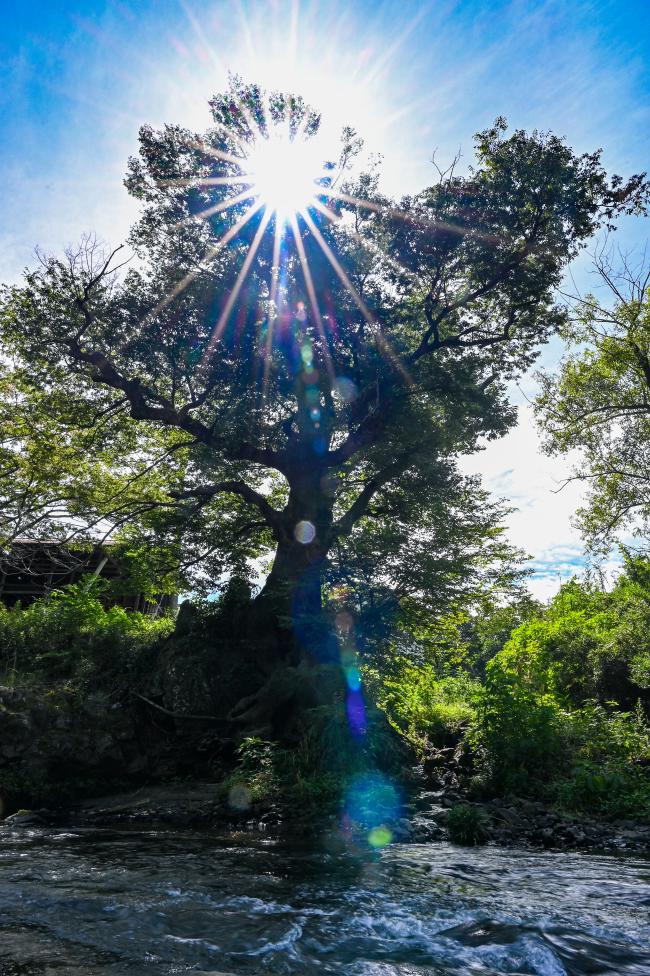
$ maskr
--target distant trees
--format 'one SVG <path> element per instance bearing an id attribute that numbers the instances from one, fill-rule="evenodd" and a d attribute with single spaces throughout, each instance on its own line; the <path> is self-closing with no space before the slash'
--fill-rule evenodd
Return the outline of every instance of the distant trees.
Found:
<path id="1" fill-rule="evenodd" d="M 536 403 L 537 414 L 549 453 L 580 452 L 572 477 L 588 484 L 587 505 L 579 511 L 579 523 L 590 546 L 597 551 L 606 551 L 622 532 L 633 532 L 646 546 L 650 535 L 650 267 L 646 258 L 636 263 L 621 255 L 616 261 L 611 252 L 601 249 L 594 260 L 601 286 L 599 294 L 573 300 L 572 311 L 561 331 L 568 350 L 558 370 L 541 375 L 541 390 Z"/>

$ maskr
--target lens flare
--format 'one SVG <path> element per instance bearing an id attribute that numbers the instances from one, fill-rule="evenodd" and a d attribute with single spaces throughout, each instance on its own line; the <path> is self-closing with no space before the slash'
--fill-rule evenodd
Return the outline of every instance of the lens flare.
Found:
<path id="1" fill-rule="evenodd" d="M 397 787 L 385 776 L 377 771 L 361 774 L 353 778 L 348 787 L 345 800 L 345 812 L 352 823 L 368 831 L 378 828 L 384 830 L 389 829 L 388 825 L 398 820 L 402 809 L 402 800 Z"/>
<path id="2" fill-rule="evenodd" d="M 250 807 L 252 800 L 251 790 L 244 783 L 238 783 L 231 788 L 228 794 L 228 803 L 231 808 L 238 811 L 242 811 L 246 810 Z"/>
<path id="3" fill-rule="evenodd" d="M 324 162 L 318 158 L 318 149 L 314 140 L 298 136 L 293 139 L 290 133 L 277 128 L 271 130 L 266 138 L 260 134 L 251 150 L 243 167 L 246 177 L 250 180 L 252 193 L 281 219 L 287 219 L 310 205 L 319 189 L 319 182 L 325 174 Z"/>
<path id="4" fill-rule="evenodd" d="M 365 705 L 363 696 L 360 690 L 350 690 L 346 697 L 346 710 L 349 727 L 353 737 L 360 738 L 366 734 L 367 730 L 367 719 Z"/>
<path id="5" fill-rule="evenodd" d="M 383 825 L 381 825 L 371 829 L 368 834 L 368 842 L 371 847 L 375 849 L 380 849 L 390 844 L 393 838 L 393 833 L 389 828 Z"/>
<path id="6" fill-rule="evenodd" d="M 314 525 L 309 521 L 305 520 L 297 523 L 294 530 L 294 536 L 298 542 L 304 545 L 310 544 L 314 539 L 316 535 L 316 530 Z"/>

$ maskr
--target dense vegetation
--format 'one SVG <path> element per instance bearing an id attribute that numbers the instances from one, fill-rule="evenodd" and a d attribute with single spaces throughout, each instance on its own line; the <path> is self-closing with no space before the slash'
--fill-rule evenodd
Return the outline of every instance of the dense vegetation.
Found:
<path id="1" fill-rule="evenodd" d="M 415 665 L 404 658 L 395 662 L 390 676 L 375 674 L 380 700 L 394 723 L 424 759 L 435 762 L 437 747 L 463 742 L 472 755 L 466 782 L 476 795 L 505 794 L 537 796 L 573 810 L 615 817 L 650 817 L 650 564 L 644 560 L 630 561 L 612 591 L 575 579 L 564 585 L 546 608 L 528 601 L 524 608 L 525 620 L 494 642 L 494 630 L 485 619 L 467 622 L 457 641 L 450 642 L 447 661 L 438 644 L 435 654 L 436 663 Z M 495 612 L 501 627 L 504 609 Z"/>
<path id="2" fill-rule="evenodd" d="M 350 777 L 377 761 L 377 751 L 391 749 L 393 769 L 420 761 L 430 781 L 465 789 L 473 799 L 495 796 L 537 797 L 569 811 L 612 818 L 650 818 L 650 562 L 634 559 L 609 592 L 592 582 L 569 581 L 546 607 L 526 597 L 485 614 L 440 621 L 439 634 L 413 638 L 410 657 L 403 632 L 397 654 L 372 648 L 356 657 L 368 720 L 362 745 L 351 743 L 344 701 L 332 693 L 313 709 L 291 749 L 267 737 L 243 736 L 227 768 L 218 761 L 214 769 L 224 772 L 224 792 L 237 804 L 273 799 L 300 813 L 336 810 Z M 174 626 L 171 618 L 153 619 L 116 608 L 104 609 L 97 593 L 76 585 L 24 608 L 0 609 L 0 682 L 42 689 L 46 695 L 61 687 L 82 699 L 103 694 L 122 701 L 142 684 Z M 377 704 L 408 747 L 406 751 L 387 739 L 377 720 Z M 204 633 L 219 612 L 219 602 L 195 610 Z M 480 824 L 460 812 L 457 833 L 480 831 Z M 449 754 L 463 757 L 450 772 Z"/>
<path id="3" fill-rule="evenodd" d="M 170 615 L 155 617 L 113 606 L 107 607 L 101 598 L 105 589 L 101 580 L 83 584 L 74 584 L 53 592 L 22 609 L 20 603 L 8 609 L 0 602 L 0 666 L 3 682 L 50 682 L 57 679 L 82 686 L 85 680 L 100 681 L 105 685 L 119 677 L 120 681 L 128 680 L 131 669 L 136 665 L 143 650 L 173 631 L 174 621 Z"/>

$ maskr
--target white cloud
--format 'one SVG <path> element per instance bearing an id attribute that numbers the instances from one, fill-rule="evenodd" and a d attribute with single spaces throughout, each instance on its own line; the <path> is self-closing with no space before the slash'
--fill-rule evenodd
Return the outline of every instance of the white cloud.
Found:
<path id="1" fill-rule="evenodd" d="M 534 422 L 532 407 L 526 402 L 518 406 L 519 425 L 499 441 L 489 443 L 484 450 L 463 460 L 462 467 L 467 474 L 480 474 L 486 487 L 496 496 L 509 500 L 515 509 L 506 520 L 510 540 L 532 557 L 531 568 L 535 571 L 528 585 L 535 595 L 544 599 L 553 594 L 562 582 L 579 572 L 584 566 L 584 548 L 579 534 L 572 521 L 576 509 L 584 499 L 584 487 L 577 482 L 564 483 L 571 472 L 571 461 L 560 458 L 550 458 L 541 452 L 540 438 Z"/>

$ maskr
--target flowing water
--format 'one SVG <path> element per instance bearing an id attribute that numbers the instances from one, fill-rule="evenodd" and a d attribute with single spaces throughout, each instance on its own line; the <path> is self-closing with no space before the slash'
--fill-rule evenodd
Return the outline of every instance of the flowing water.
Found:
<path id="1" fill-rule="evenodd" d="M 301 843 L 239 835 L 222 836 L 178 831 L 16 830 L 0 830 L 0 975 L 73 974 L 88 976 L 140 976 L 192 972 L 228 974 L 345 974 L 351 976 L 409 976 L 456 974 L 642 974 L 650 976 L 650 862 L 632 857 L 547 853 L 489 848 L 464 849 L 445 844 L 391 845 L 378 852 L 357 853 L 332 839 Z"/>

